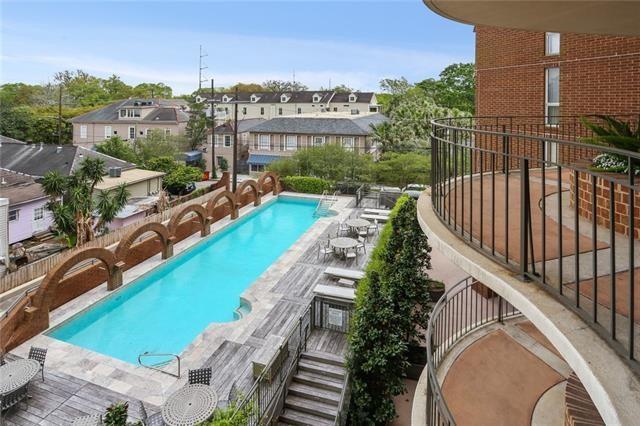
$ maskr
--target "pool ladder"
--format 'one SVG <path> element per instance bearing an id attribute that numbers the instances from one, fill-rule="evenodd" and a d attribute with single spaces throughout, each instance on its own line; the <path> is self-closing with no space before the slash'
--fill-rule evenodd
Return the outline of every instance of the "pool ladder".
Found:
<path id="1" fill-rule="evenodd" d="M 337 200 L 336 191 L 332 195 L 325 190 L 322 194 L 322 196 L 318 204 L 314 213 L 315 217 L 321 217 L 326 216 L 330 209 Z"/>
<path id="2" fill-rule="evenodd" d="M 146 352 L 139 354 L 137 359 L 140 366 L 161 372 L 162 373 L 175 377 L 180 378 L 181 372 L 181 359 L 179 355 L 168 353 L 157 353 Z M 142 360 L 145 357 L 171 357 L 177 359 L 177 374 L 166 371 L 161 368 L 169 364 L 173 360 L 168 360 L 160 361 L 154 364 L 148 365 L 144 364 Z"/>

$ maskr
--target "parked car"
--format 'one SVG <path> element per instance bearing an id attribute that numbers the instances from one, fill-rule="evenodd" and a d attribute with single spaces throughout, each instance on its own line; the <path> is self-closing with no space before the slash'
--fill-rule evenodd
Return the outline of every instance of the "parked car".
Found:
<path id="1" fill-rule="evenodd" d="M 426 185 L 420 184 L 408 184 L 402 191 L 403 193 L 408 195 L 413 198 L 417 199 L 420 195 L 427 187 Z"/>

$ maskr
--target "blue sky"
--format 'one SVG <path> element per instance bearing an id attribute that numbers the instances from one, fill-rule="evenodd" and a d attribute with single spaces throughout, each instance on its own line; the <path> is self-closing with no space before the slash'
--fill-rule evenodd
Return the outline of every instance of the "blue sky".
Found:
<path id="1" fill-rule="evenodd" d="M 126 83 L 135 84 L 144 81 L 163 82 L 172 86 L 175 94 L 189 93 L 197 88 L 199 44 L 206 50 L 204 77 L 216 79 L 216 86 L 233 84 L 238 81 L 261 82 L 267 79 L 291 79 L 294 69 L 298 80 L 312 88 L 342 84 L 362 90 L 376 90 L 381 78 L 405 76 L 412 82 L 435 76 L 449 63 L 473 61 L 474 40 L 472 27 L 444 19 L 427 9 L 420 0 L 354 1 L 254 1 L 250 2 L 194 1 L 113 1 L 101 2 L 41 1 L 37 2 L 1 0 L 1 81 L 36 83 L 48 82 L 56 71 L 79 68 L 99 76 L 118 74 Z"/>

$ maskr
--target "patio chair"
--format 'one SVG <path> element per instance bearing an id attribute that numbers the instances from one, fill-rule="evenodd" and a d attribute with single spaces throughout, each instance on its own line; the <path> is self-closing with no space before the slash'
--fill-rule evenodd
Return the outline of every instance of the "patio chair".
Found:
<path id="1" fill-rule="evenodd" d="M 144 426 L 164 426 L 165 424 L 162 418 L 162 413 L 158 412 L 149 416 L 147 412 L 143 402 L 139 400 L 139 416 L 141 421 Z"/>
<path id="2" fill-rule="evenodd" d="M 208 368 L 204 368 L 192 370 L 189 370 L 188 375 L 188 382 L 191 386 L 191 384 L 201 384 L 210 385 L 212 374 L 212 370 L 209 366 Z"/>
<path id="3" fill-rule="evenodd" d="M 323 256 L 323 260 L 326 260 L 326 257 L 329 256 L 333 255 L 333 250 L 328 244 L 324 245 L 323 243 L 319 243 L 318 245 L 318 249 L 317 258 L 319 258 L 321 253 Z"/>
<path id="4" fill-rule="evenodd" d="M 0 366 L 2 366 L 6 364 L 6 362 L 4 358 L 4 352 L 2 351 L 0 351 Z"/>
<path id="5" fill-rule="evenodd" d="M 26 385 L 12 392 L 2 395 L 0 393 L 0 425 L 4 425 L 4 420 L 7 410 L 18 404 L 23 401 L 26 403 L 28 395 L 28 385 Z"/>
<path id="6" fill-rule="evenodd" d="M 365 243 L 366 239 L 362 238 L 364 239 L 359 238 L 358 241 L 358 243 L 355 248 L 356 254 L 359 250 L 363 250 L 363 251 L 366 255 L 366 248 Z"/>
<path id="7" fill-rule="evenodd" d="M 368 234 L 372 232 L 372 235 L 377 235 L 379 231 L 378 223 L 377 219 L 375 219 L 373 224 L 368 226 L 367 228 L 367 232 Z"/>
<path id="8" fill-rule="evenodd" d="M 349 234 L 350 230 L 346 222 L 340 222 L 338 229 L 338 233 L 344 236 Z"/>
<path id="9" fill-rule="evenodd" d="M 44 366 L 46 358 L 47 350 L 48 349 L 36 347 L 31 347 L 27 358 L 37 361 L 40 365 L 41 372 L 42 376 L 42 380 L 44 383 Z"/>
<path id="10" fill-rule="evenodd" d="M 357 257 L 357 251 L 355 250 L 347 250 L 345 253 L 345 260 L 354 259 L 358 258 Z"/>

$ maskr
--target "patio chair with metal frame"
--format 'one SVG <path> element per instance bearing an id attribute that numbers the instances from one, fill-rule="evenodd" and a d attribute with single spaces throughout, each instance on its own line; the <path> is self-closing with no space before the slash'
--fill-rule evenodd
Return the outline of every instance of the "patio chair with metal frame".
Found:
<path id="1" fill-rule="evenodd" d="M 143 402 L 139 401 L 140 408 L 139 409 L 139 416 L 141 421 L 144 426 L 164 426 L 165 424 L 161 412 L 158 412 L 149 416 L 147 412 Z"/>
<path id="2" fill-rule="evenodd" d="M 5 416 L 8 410 L 19 403 L 24 401 L 28 405 L 27 401 L 28 395 L 28 384 L 27 384 L 14 391 L 8 393 L 0 396 L 0 425 L 4 425 Z"/>
<path id="3" fill-rule="evenodd" d="M 42 380 L 44 383 L 44 366 L 46 358 L 47 353 L 47 349 L 43 348 L 35 347 L 30 347 L 28 358 L 37 361 L 40 365 L 41 372 L 42 376 Z"/>
<path id="4" fill-rule="evenodd" d="M 195 384 L 201 384 L 210 385 L 212 374 L 212 369 L 209 367 L 205 368 L 190 370 L 188 372 L 188 382 L 190 385 Z"/>

